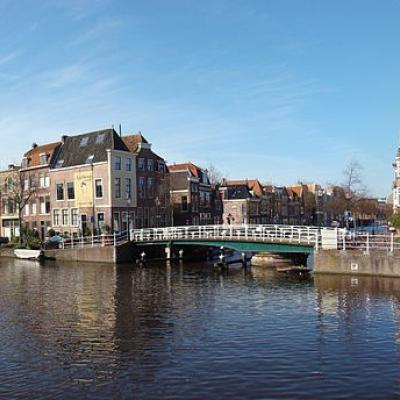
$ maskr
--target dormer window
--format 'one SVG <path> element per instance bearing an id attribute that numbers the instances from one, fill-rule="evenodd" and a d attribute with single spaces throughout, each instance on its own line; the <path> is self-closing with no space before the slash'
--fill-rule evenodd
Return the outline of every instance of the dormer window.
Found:
<path id="1" fill-rule="evenodd" d="M 24 157 L 21 164 L 22 168 L 27 168 L 28 166 L 28 158 Z"/>
<path id="2" fill-rule="evenodd" d="M 42 165 L 46 165 L 48 162 L 48 154 L 47 154 L 44 153 L 40 155 L 40 164 Z"/>
<path id="3" fill-rule="evenodd" d="M 83 147 L 87 145 L 89 137 L 85 136 L 87 137 L 83 137 L 80 142 L 80 147 Z"/>
<path id="4" fill-rule="evenodd" d="M 103 132 L 102 134 L 98 134 L 96 138 L 96 144 L 100 144 L 104 142 L 105 135 Z"/>
<path id="5" fill-rule="evenodd" d="M 56 164 L 56 168 L 61 168 L 63 166 L 64 162 L 64 160 L 58 160 Z"/>
<path id="6" fill-rule="evenodd" d="M 89 155 L 86 160 L 86 164 L 90 164 L 93 163 L 94 155 L 92 154 L 93 155 Z"/>

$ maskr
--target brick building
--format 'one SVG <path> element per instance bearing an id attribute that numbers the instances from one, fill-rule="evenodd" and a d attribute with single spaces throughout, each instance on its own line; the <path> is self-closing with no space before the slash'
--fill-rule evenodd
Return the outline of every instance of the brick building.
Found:
<path id="1" fill-rule="evenodd" d="M 177 226 L 182 225 L 201 225 L 212 224 L 219 220 L 218 211 L 213 206 L 218 203 L 218 198 L 215 197 L 214 190 L 208 179 L 207 171 L 191 163 L 184 163 L 180 164 L 169 165 L 168 169 L 170 177 L 170 186 L 171 200 L 173 211 L 173 225 Z"/>
<path id="2" fill-rule="evenodd" d="M 29 201 L 26 205 L 23 212 L 23 218 L 24 226 L 30 230 L 36 230 L 39 234 L 41 239 L 44 240 L 48 231 L 52 224 L 50 201 L 51 194 L 50 189 L 50 166 L 56 155 L 61 143 L 58 142 L 39 146 L 35 143 L 29 151 L 25 153 L 22 161 L 20 173 L 23 181 L 25 189 L 32 191 Z"/>
<path id="3" fill-rule="evenodd" d="M 171 211 L 169 187 L 169 177 L 166 166 L 165 160 L 152 151 L 151 145 L 140 133 L 121 137 L 130 152 L 136 156 L 137 194 L 137 202 L 135 227 L 139 228 L 158 227 L 169 226 L 171 223 Z"/>

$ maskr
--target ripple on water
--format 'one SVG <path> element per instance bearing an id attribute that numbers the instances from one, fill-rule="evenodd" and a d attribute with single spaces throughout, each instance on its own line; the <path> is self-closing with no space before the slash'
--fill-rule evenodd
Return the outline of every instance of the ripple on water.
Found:
<path id="1" fill-rule="evenodd" d="M 317 276 L 314 281 L 296 281 L 254 268 L 251 272 L 233 271 L 227 275 L 217 273 L 205 265 L 168 266 L 151 264 L 147 268 L 47 263 L 44 267 L 0 258 L 0 396 L 10 398 L 138 398 L 142 399 L 237 398 L 381 398 L 394 397 L 399 391 L 400 360 L 399 353 L 400 280 L 377 278 L 357 278 L 357 285 L 348 277 Z"/>

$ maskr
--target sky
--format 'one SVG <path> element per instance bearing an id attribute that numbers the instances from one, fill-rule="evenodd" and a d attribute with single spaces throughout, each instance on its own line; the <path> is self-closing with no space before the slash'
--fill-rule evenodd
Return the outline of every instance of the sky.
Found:
<path id="1" fill-rule="evenodd" d="M 362 177 L 372 196 L 384 196 L 390 192 L 393 176 L 392 165 L 400 138 L 400 0 L 201 0 L 129 0 L 0 0 L 0 168 L 19 161 L 34 142 L 41 144 L 58 141 L 63 134 L 72 135 L 122 125 L 122 134 L 141 132 L 153 145 L 153 149 L 170 163 L 191 161 L 202 167 L 213 165 L 230 179 L 255 178 L 278 185 L 286 185 L 297 182 L 340 183 L 346 165 L 355 159 L 363 166 Z"/>

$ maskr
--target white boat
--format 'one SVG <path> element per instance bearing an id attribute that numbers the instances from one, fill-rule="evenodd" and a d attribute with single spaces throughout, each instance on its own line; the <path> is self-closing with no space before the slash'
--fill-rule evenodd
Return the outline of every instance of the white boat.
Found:
<path id="1" fill-rule="evenodd" d="M 17 258 L 24 259 L 31 259 L 36 260 L 41 258 L 42 256 L 43 258 L 43 254 L 42 250 L 33 250 L 21 249 L 18 249 L 14 250 L 14 253 Z"/>

